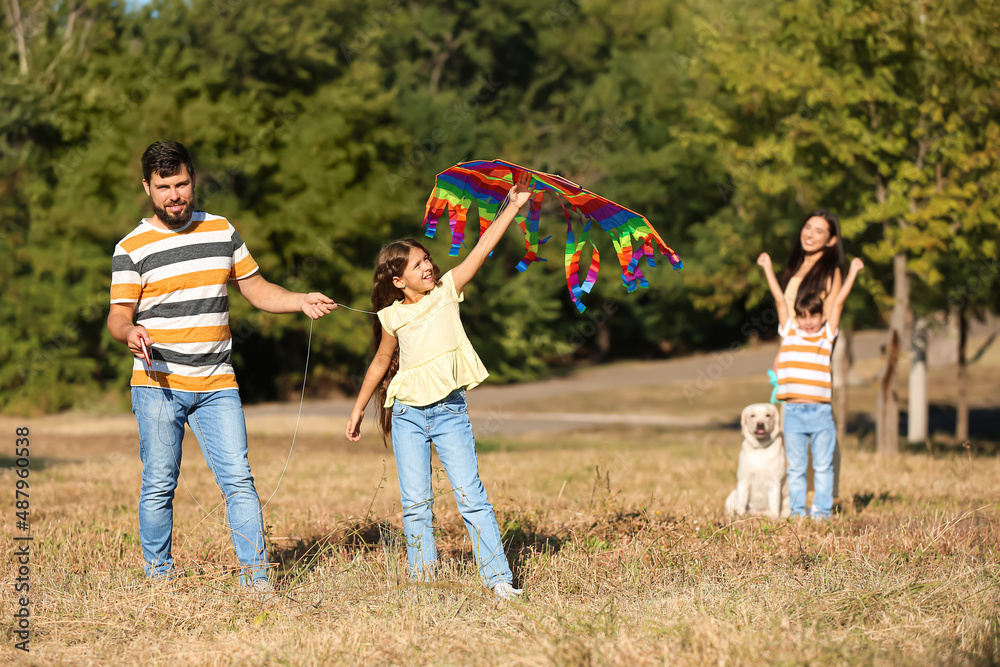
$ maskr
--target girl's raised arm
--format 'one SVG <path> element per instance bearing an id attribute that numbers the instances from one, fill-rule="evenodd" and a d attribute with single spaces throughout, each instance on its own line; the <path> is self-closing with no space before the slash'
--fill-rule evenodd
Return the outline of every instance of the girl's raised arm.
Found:
<path id="1" fill-rule="evenodd" d="M 397 338 L 388 333 L 383 326 L 381 341 L 374 357 L 367 371 L 360 391 L 347 424 L 345 434 L 350 441 L 356 442 L 360 440 L 361 436 L 360 430 L 365 408 L 388 370 L 398 343 Z"/>
<path id="2" fill-rule="evenodd" d="M 461 294 L 465 286 L 476 274 L 482 266 L 485 260 L 494 249 L 520 209 L 530 200 L 534 193 L 534 189 L 529 189 L 530 175 L 526 172 L 522 172 L 518 177 L 516 182 L 509 192 L 509 204 L 482 236 L 467 258 L 452 271 L 457 294 Z"/>

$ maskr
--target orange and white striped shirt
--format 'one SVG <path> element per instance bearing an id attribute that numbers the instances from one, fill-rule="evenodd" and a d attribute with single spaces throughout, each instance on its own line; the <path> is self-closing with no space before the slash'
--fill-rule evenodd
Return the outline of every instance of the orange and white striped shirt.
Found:
<path id="1" fill-rule="evenodd" d="M 819 403 L 831 403 L 832 381 L 830 368 L 831 354 L 838 330 L 831 332 L 826 322 L 815 334 L 805 334 L 797 330 L 793 321 L 790 317 L 778 331 L 783 340 L 778 355 L 778 389 L 777 400 L 787 401 L 792 400 Z"/>
<path id="2" fill-rule="evenodd" d="M 159 386 L 179 391 L 203 392 L 238 388 L 231 362 L 232 337 L 229 327 L 228 280 L 246 278 L 258 271 L 258 267 L 235 228 L 224 218 L 196 210 L 187 225 L 177 230 L 164 230 L 153 226 L 145 219 L 116 245 L 112 261 L 111 304 L 136 304 L 136 323 L 146 328 L 153 343 L 150 349 L 153 371 L 150 378 L 143 359 L 134 359 L 131 386 Z"/>

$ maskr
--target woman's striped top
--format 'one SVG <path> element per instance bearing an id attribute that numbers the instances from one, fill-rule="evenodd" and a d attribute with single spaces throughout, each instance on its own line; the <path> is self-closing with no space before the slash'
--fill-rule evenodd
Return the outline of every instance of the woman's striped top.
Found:
<path id="1" fill-rule="evenodd" d="M 778 331 L 783 340 L 778 355 L 778 400 L 823 403 L 831 403 L 832 383 L 830 367 L 832 349 L 838 331 L 830 332 L 828 325 L 824 323 L 820 330 L 813 334 L 806 334 L 797 330 L 794 321 L 790 317 Z"/>
<path id="2" fill-rule="evenodd" d="M 111 304 L 136 304 L 136 323 L 146 328 L 153 343 L 150 349 L 154 372 L 147 374 L 144 360 L 135 358 L 131 386 L 159 386 L 180 391 L 202 392 L 238 388 L 231 362 L 232 337 L 229 327 L 228 280 L 248 278 L 259 269 L 235 228 L 224 218 L 196 210 L 187 225 L 177 230 L 162 230 L 144 220 L 116 245 L 112 261 Z"/>

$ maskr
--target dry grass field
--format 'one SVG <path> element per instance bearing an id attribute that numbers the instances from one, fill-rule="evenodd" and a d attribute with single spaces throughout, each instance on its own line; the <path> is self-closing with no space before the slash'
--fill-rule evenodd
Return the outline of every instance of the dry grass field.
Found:
<path id="1" fill-rule="evenodd" d="M 142 577 L 136 513 L 140 470 L 131 416 L 104 421 L 69 415 L 56 420 L 1 420 L 12 452 L 15 425 L 31 425 L 32 635 L 30 655 L 14 649 L 14 474 L 14 459 L 0 456 L 3 639 L 0 662 L 24 665 L 134 665 L 521 664 L 525 665 L 746 664 L 998 664 L 1000 655 L 1000 460 L 993 447 L 914 449 L 892 459 L 877 457 L 865 433 L 843 442 L 842 509 L 830 522 L 729 520 L 722 514 L 723 499 L 734 486 L 740 435 L 733 428 L 606 427 L 481 439 L 480 469 L 501 523 L 522 601 L 501 603 L 478 584 L 464 528 L 442 473 L 436 483 L 441 568 L 436 582 L 418 586 L 407 583 L 393 458 L 372 433 L 355 446 L 343 439 L 343 419 L 312 419 L 303 425 L 282 483 L 264 509 L 279 594 L 259 600 L 239 591 L 219 495 L 193 437 L 188 438 L 175 507 L 175 557 L 185 576 L 170 583 L 150 583 Z M 646 404 L 736 421 L 740 404 L 760 399 L 759 381 L 717 383 L 690 411 L 675 385 L 645 388 Z M 286 458 L 291 431 L 251 424 L 251 460 L 263 500 L 272 496 Z M 636 411 L 635 395 L 620 391 L 611 396 L 580 396 L 559 406 L 566 410 Z M 990 386 L 996 359 L 973 366 L 975 387 Z M 870 399 L 859 386 L 851 408 L 862 412 Z M 996 406 L 997 398 L 976 389 L 976 405 Z"/>

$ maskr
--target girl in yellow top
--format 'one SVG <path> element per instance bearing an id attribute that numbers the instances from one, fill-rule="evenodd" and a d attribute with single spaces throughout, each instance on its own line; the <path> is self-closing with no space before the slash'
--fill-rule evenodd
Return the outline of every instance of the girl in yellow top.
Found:
<path id="1" fill-rule="evenodd" d="M 378 257 L 372 291 L 374 346 L 375 352 L 346 428 L 347 438 L 358 442 L 365 407 L 375 393 L 381 407 L 379 425 L 383 435 L 391 435 L 400 487 L 409 566 L 413 579 L 428 578 L 438 557 L 432 525 L 431 442 L 435 446 L 452 487 L 473 545 L 474 554 L 483 581 L 499 598 L 508 599 L 522 592 L 512 587 L 512 574 L 503 550 L 497 520 L 478 473 L 474 436 L 468 414 L 464 391 L 479 384 L 489 375 L 467 338 L 459 316 L 459 303 L 464 300 L 463 289 L 484 263 L 520 209 L 533 196 L 525 173 L 509 192 L 509 204 L 480 239 L 465 261 L 442 276 L 425 248 L 412 239 L 399 240 L 384 247 Z"/>

